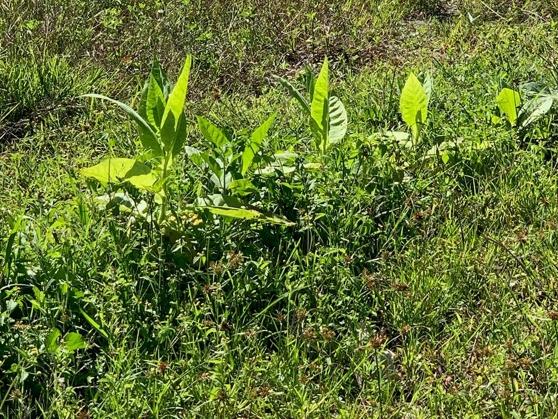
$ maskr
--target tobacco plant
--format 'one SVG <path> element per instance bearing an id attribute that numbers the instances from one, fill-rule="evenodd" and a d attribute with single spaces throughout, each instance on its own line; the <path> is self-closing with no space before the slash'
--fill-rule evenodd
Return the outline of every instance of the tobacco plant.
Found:
<path id="1" fill-rule="evenodd" d="M 87 177 L 93 178 L 104 184 L 111 183 L 128 183 L 140 190 L 147 191 L 155 194 L 156 201 L 160 204 L 159 222 L 164 222 L 167 212 L 168 182 L 172 167 L 176 161 L 182 149 L 186 139 L 186 120 L 183 112 L 188 88 L 188 83 L 192 60 L 188 55 L 175 86 L 171 89 L 170 82 L 157 62 L 153 65 L 151 72 L 143 90 L 138 112 L 121 102 L 99 94 L 89 94 L 84 97 L 97 98 L 111 102 L 124 110 L 135 123 L 137 127 L 142 148 L 140 153 L 134 158 L 119 158 L 109 157 L 96 165 L 82 170 L 82 174 Z"/>
<path id="2" fill-rule="evenodd" d="M 245 201 L 245 197 L 257 191 L 250 178 L 255 160 L 260 160 L 258 153 L 262 144 L 275 120 L 276 115 L 274 113 L 258 127 L 246 141 L 238 141 L 237 137 L 223 130 L 205 117 L 198 116 L 198 127 L 207 143 L 207 149 L 203 150 L 188 146 L 186 150 L 190 160 L 201 168 L 210 172 L 209 183 L 206 187 L 206 193 L 198 198 L 198 206 L 207 208 L 211 212 L 215 214 L 237 218 L 251 219 L 255 218 L 265 222 L 289 225 L 293 224 L 281 217 L 271 214 L 264 214 L 259 210 L 249 206 Z"/>
<path id="3" fill-rule="evenodd" d="M 320 153 L 325 154 L 329 147 L 340 142 L 346 135 L 348 123 L 348 119 L 346 110 L 340 99 L 330 93 L 329 80 L 329 66 L 327 57 L 326 57 L 316 80 L 311 72 L 307 71 L 306 76 L 306 89 L 309 96 L 309 100 L 287 80 L 280 77 L 276 77 L 279 81 L 287 90 L 294 99 L 296 99 L 303 111 L 308 117 L 309 125 L 316 142 L 316 148 Z"/>
<path id="4" fill-rule="evenodd" d="M 137 126 L 142 150 L 133 158 L 110 157 L 93 166 L 81 170 L 83 176 L 95 179 L 103 184 L 119 184 L 128 183 L 140 190 L 153 193 L 160 208 L 158 223 L 163 223 L 167 217 L 169 192 L 168 186 L 173 167 L 184 147 L 187 134 L 187 124 L 184 111 L 192 59 L 188 55 L 177 82 L 173 88 L 158 62 L 153 65 L 148 79 L 145 84 L 137 112 L 128 105 L 100 94 L 89 94 L 84 97 L 96 98 L 111 102 L 124 110 Z M 221 187 L 221 199 L 205 200 L 187 205 L 188 209 L 206 209 L 215 214 L 233 218 L 250 219 L 279 224 L 288 225 L 293 224 L 280 216 L 266 215 L 254 208 L 247 208 L 241 201 L 226 199 L 228 191 L 247 189 L 252 184 L 244 177 L 251 166 L 255 156 L 274 119 L 270 118 L 253 134 L 242 154 L 242 166 L 236 173 L 230 170 L 239 157 L 230 146 L 230 140 L 219 128 L 200 116 L 199 124 L 203 134 L 214 146 L 212 153 L 196 152 L 194 148 L 188 146 L 187 151 L 193 162 L 199 164 L 202 160 L 213 172 L 212 182 Z M 120 203 L 126 204 L 126 197 L 119 195 L 118 199 Z"/>
<path id="5" fill-rule="evenodd" d="M 400 98 L 400 111 L 403 121 L 407 124 L 411 131 L 413 139 L 416 143 L 419 139 L 423 128 L 427 122 L 428 118 L 428 108 L 431 96 L 432 88 L 432 79 L 428 76 L 423 85 L 413 73 L 411 73 L 408 78 L 402 90 Z"/>

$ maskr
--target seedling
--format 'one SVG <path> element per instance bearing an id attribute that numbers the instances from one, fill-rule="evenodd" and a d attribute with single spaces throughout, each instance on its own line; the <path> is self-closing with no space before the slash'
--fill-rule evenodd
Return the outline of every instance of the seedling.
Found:
<path id="1" fill-rule="evenodd" d="M 340 99 L 330 93 L 329 78 L 329 66 L 327 57 L 326 57 L 316 80 L 311 72 L 307 72 L 306 77 L 306 86 L 309 97 L 309 101 L 287 80 L 280 77 L 276 77 L 279 81 L 287 90 L 290 94 L 300 105 L 303 111 L 308 117 L 310 127 L 316 141 L 316 145 L 319 152 L 323 154 L 333 145 L 339 143 L 345 136 L 347 131 L 348 119 L 346 110 Z"/>
<path id="2" fill-rule="evenodd" d="M 400 100 L 400 111 L 403 120 L 411 130 L 413 139 L 416 143 L 419 139 L 423 128 L 426 124 L 428 119 L 428 108 L 431 96 L 432 86 L 432 79 L 427 76 L 424 86 L 412 72 L 408 78 L 402 90 Z"/>

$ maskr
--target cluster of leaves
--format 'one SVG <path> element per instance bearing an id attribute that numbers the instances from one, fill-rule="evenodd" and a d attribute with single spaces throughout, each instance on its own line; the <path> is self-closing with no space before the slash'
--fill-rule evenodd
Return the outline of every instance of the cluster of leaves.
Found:
<path id="1" fill-rule="evenodd" d="M 168 211 L 169 179 L 172 175 L 172 169 L 184 147 L 187 135 L 187 124 L 184 110 L 192 61 L 188 55 L 175 87 L 171 88 L 170 82 L 158 63 L 154 64 L 143 91 L 138 113 L 122 102 L 98 94 L 90 94 L 85 97 L 104 99 L 115 104 L 125 111 L 137 125 L 142 148 L 141 153 L 135 158 L 108 158 L 96 165 L 82 170 L 82 175 L 95 179 L 103 184 L 114 183 L 118 184 L 129 183 L 140 190 L 153 193 L 156 201 L 161 206 L 158 220 L 160 224 L 166 220 Z M 195 163 L 208 167 L 212 172 L 211 181 L 220 194 L 212 194 L 209 198 L 192 204 L 190 208 L 204 208 L 216 214 L 237 218 L 252 219 L 288 224 L 288 221 L 276 216 L 266 216 L 254 209 L 243 208 L 242 202 L 230 198 L 229 192 L 241 196 L 255 188 L 245 176 L 250 168 L 262 142 L 273 122 L 274 117 L 269 118 L 263 125 L 254 132 L 241 154 L 236 154 L 230 138 L 218 127 L 202 116 L 198 120 L 201 132 L 213 147 L 205 153 L 188 146 L 188 153 Z M 234 164 L 241 159 L 241 165 L 237 168 Z"/>
<path id="2" fill-rule="evenodd" d="M 175 86 L 172 88 L 165 74 L 157 61 L 153 66 L 144 88 L 138 113 L 126 104 L 101 95 L 91 94 L 86 97 L 108 100 L 123 109 L 137 125 L 142 149 L 141 153 L 135 158 L 108 158 L 96 165 L 82 170 L 83 175 L 103 183 L 130 184 L 140 190 L 153 193 L 160 208 L 158 223 L 163 224 L 167 218 L 169 190 L 169 179 L 172 175 L 172 167 L 184 148 L 189 160 L 203 170 L 208 170 L 210 183 L 196 201 L 185 206 L 191 210 L 207 210 L 216 215 L 292 226 L 292 221 L 277 215 L 267 214 L 246 202 L 245 198 L 258 191 L 251 178 L 256 173 L 260 175 L 272 175 L 278 171 L 282 175 L 294 172 L 294 160 L 299 156 L 292 153 L 286 156 L 282 153 L 271 155 L 259 155 L 261 146 L 274 122 L 276 115 L 272 115 L 245 140 L 225 131 L 205 117 L 198 116 L 198 128 L 210 147 L 203 151 L 191 146 L 184 147 L 187 135 L 187 125 L 184 109 L 192 59 L 188 56 Z M 329 64 L 326 58 L 316 79 L 308 69 L 304 77 L 309 100 L 287 80 L 279 77 L 279 81 L 299 104 L 314 138 L 315 148 L 322 160 L 332 146 L 340 144 L 347 134 L 348 118 L 346 108 L 338 97 L 331 94 L 329 79 Z M 428 76 L 424 85 L 411 73 L 401 93 L 400 108 L 402 119 L 410 129 L 413 142 L 417 142 L 428 117 L 428 109 L 432 88 L 432 80 Z M 323 162 L 318 158 L 307 161 L 303 167 L 308 170 L 323 169 Z M 410 135 L 404 132 L 392 132 L 385 134 L 406 142 Z M 253 169 L 255 161 L 260 168 Z"/>
<path id="3" fill-rule="evenodd" d="M 188 57 L 174 87 L 157 63 L 153 67 L 137 110 L 101 95 L 87 96 L 113 102 L 131 117 L 139 133 L 139 149 L 134 158 L 112 157 L 81 172 L 108 188 L 103 199 L 149 221 L 131 228 L 120 219 L 71 202 L 69 215 L 54 214 L 33 232 L 14 221 L 5 241 L 7 251 L 0 256 L 3 280 L 19 286 L 0 288 L 0 359 L 11 368 L 2 380 L 10 406 L 19 406 L 11 386 L 44 395 L 50 382 L 58 383 L 56 394 L 97 410 L 100 416 L 108 411 L 134 416 L 163 414 L 158 407 L 195 406 L 206 417 L 218 411 L 229 414 L 252 398 L 250 383 L 258 383 L 257 415 L 289 403 L 309 415 L 321 408 L 324 392 L 336 399 L 328 413 L 342 408 L 345 401 L 360 403 L 359 394 L 395 405 L 400 394 L 419 394 L 423 375 L 441 381 L 440 393 L 446 398 L 447 375 L 458 376 L 444 353 L 428 349 L 414 352 L 419 345 L 436 345 L 450 334 L 459 353 L 477 338 L 478 329 L 469 327 L 470 311 L 481 303 L 488 310 L 514 296 L 520 284 L 500 286 L 501 266 L 513 266 L 516 277 L 522 273 L 517 258 L 502 258 L 497 247 L 460 253 L 464 243 L 473 247 L 479 242 L 476 231 L 501 222 L 501 214 L 484 213 L 490 199 L 474 194 L 466 202 L 458 193 L 460 180 L 479 177 L 477 173 L 458 174 L 470 163 L 458 164 L 468 150 L 457 138 L 437 134 L 437 112 L 431 112 L 432 80 L 410 74 L 402 88 L 397 109 L 407 130 L 394 118 L 385 122 L 389 129 L 363 134 L 349 130 L 347 110 L 339 98 L 331 93 L 327 59 L 317 77 L 306 73 L 304 94 L 287 80 L 280 79 L 300 108 L 305 131 L 291 148 L 300 152 L 275 150 L 265 142 L 278 116 L 273 114 L 251 132 L 230 130 L 204 116 L 190 122 L 184 111 L 191 61 Z M 501 114 L 489 128 L 506 136 L 531 118 L 525 129 L 553 116 L 546 97 L 554 93 L 546 90 L 531 94 L 505 89 L 493 103 Z M 169 252 L 158 231 L 168 234 L 171 219 L 184 216 L 184 208 L 204 218 L 193 223 L 202 238 L 200 264 L 185 263 L 179 243 Z M 547 184 L 521 195 L 520 215 L 534 220 L 540 201 L 552 188 Z M 175 186 L 189 182 L 178 176 L 184 156 L 186 172 L 202 185 L 191 197 Z M 152 404 L 120 398 L 130 391 L 156 395 Z M 469 154 L 512 159 L 496 148 L 492 154 L 478 147 Z M 522 256 L 538 275 L 539 260 L 526 251 Z M 471 228 L 460 226 L 457 214 L 473 214 Z M 487 274 L 470 268 L 489 258 Z M 187 139 L 194 128 L 201 134 L 197 144 Z M 415 363 L 404 351 L 425 357 Z M 270 223 L 292 226 L 288 229 L 271 229 Z M 259 223 L 247 223 L 227 222 L 230 217 Z M 544 352 L 535 343 L 524 351 Z M 506 181 L 493 191 L 505 194 Z M 506 204 L 520 205 L 505 195 Z M 494 211 L 509 211 L 504 203 Z M 380 272 L 368 272 L 370 266 L 379 267 Z M 459 379 L 468 382 L 469 370 Z M 29 325 L 25 333 L 13 332 Z"/>

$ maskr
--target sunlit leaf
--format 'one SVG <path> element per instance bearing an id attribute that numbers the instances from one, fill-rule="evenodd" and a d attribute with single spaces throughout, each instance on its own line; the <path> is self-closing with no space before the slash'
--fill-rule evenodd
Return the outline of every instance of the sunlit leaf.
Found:
<path id="1" fill-rule="evenodd" d="M 91 167 L 82 169 L 81 173 L 83 176 L 95 179 L 103 184 L 128 182 L 139 189 L 153 191 L 157 178 L 149 167 L 144 164 L 133 159 L 123 158 L 107 158 L 98 164 Z"/>
<path id="2" fill-rule="evenodd" d="M 406 82 L 401 93 L 400 102 L 400 110 L 403 120 L 411 129 L 414 138 L 417 139 L 420 132 L 421 126 L 427 122 L 428 112 L 428 96 L 423 86 L 415 75 L 411 73 Z"/>
<path id="3" fill-rule="evenodd" d="M 147 119 L 151 126 L 159 130 L 161 123 L 165 107 L 165 99 L 162 91 L 156 79 L 150 74 L 149 80 L 149 84 L 146 101 L 145 108 L 145 112 Z"/>
<path id="4" fill-rule="evenodd" d="M 73 352 L 77 350 L 87 348 L 87 344 L 79 333 L 75 332 L 71 332 L 66 335 L 63 342 L 64 349 L 70 352 Z"/>
<path id="5" fill-rule="evenodd" d="M 145 149 L 152 152 L 156 156 L 162 155 L 162 150 L 157 138 L 157 136 L 150 126 L 148 122 L 129 106 L 121 102 L 102 95 L 94 94 L 87 94 L 82 97 L 96 98 L 110 102 L 118 106 L 128 114 L 136 124 L 140 132 L 140 139 Z"/>
<path id="6" fill-rule="evenodd" d="M 168 97 L 170 93 L 171 86 L 167 76 L 157 59 L 152 63 L 150 74 L 144 85 L 138 110 L 138 112 L 143 118 L 147 120 L 147 114 L 146 110 L 147 106 L 147 98 L 151 81 L 153 79 L 155 80 L 163 96 L 163 113 L 161 113 L 161 117 L 164 112 L 164 106 Z"/>
<path id="7" fill-rule="evenodd" d="M 323 142 L 327 141 L 329 108 L 329 74 L 328 59 L 326 57 L 314 86 L 313 95 L 311 106 L 311 124 L 315 132 L 315 135 L 320 138 L 320 146 L 323 147 Z"/>
<path id="8" fill-rule="evenodd" d="M 348 121 L 347 113 L 345 108 L 343 104 L 340 99 L 332 95 L 329 100 L 329 144 L 335 144 L 341 141 L 345 136 L 347 131 Z"/>
<path id="9" fill-rule="evenodd" d="M 229 140 L 225 133 L 218 127 L 210 121 L 203 117 L 198 116 L 198 125 L 204 137 L 209 141 L 219 148 L 223 148 L 229 141 Z"/>
<path id="10" fill-rule="evenodd" d="M 496 101 L 501 113 L 505 115 L 508 121 L 512 126 L 516 125 L 518 114 L 517 110 L 520 105 L 521 101 L 519 92 L 508 88 L 503 88 L 497 97 Z"/>
<path id="11" fill-rule="evenodd" d="M 192 63 L 192 58 L 189 54 L 186 59 L 177 82 L 169 96 L 165 109 L 162 121 L 162 125 L 164 126 L 170 113 L 174 116 L 174 127 L 177 127 L 180 117 L 183 114 L 188 88 L 189 77 Z"/>
<path id="12" fill-rule="evenodd" d="M 258 152 L 263 141 L 267 136 L 269 131 L 275 120 L 277 114 L 273 114 L 261 125 L 255 130 L 251 136 L 250 141 L 246 146 L 243 152 L 242 157 L 242 165 L 241 174 L 244 176 L 247 172 L 252 164 L 255 154 Z"/>

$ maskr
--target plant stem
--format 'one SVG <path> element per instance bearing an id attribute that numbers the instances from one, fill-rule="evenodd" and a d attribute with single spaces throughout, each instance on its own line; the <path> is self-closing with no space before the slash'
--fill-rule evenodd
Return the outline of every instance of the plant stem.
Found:
<path id="1" fill-rule="evenodd" d="M 166 156 L 164 161 L 162 178 L 163 182 L 163 193 L 160 212 L 159 214 L 158 223 L 160 224 L 164 221 L 166 217 L 167 205 L 167 199 L 168 191 L 167 184 L 166 179 L 167 181 L 167 175 L 169 160 L 170 156 Z"/>

